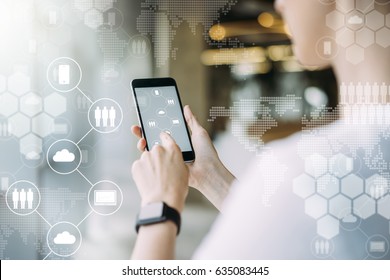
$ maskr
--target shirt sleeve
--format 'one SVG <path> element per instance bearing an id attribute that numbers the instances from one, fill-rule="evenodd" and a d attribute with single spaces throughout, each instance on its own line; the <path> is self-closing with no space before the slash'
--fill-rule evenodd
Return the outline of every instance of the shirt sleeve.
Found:
<path id="1" fill-rule="evenodd" d="M 264 155 L 253 162 L 243 180 L 235 182 L 229 195 L 223 204 L 223 210 L 195 253 L 193 258 L 198 259 L 280 259 L 313 258 L 310 249 L 310 243 L 316 230 L 312 220 L 304 214 L 304 205 L 299 197 L 295 196 L 292 191 L 292 177 L 303 168 L 301 162 L 281 149 L 279 155 L 274 153 Z"/>

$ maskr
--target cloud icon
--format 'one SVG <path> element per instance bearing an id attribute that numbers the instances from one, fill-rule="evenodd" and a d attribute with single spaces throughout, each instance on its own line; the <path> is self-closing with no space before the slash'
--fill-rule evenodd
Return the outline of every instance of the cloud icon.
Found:
<path id="1" fill-rule="evenodd" d="M 39 160 L 41 157 L 39 153 L 35 151 L 32 151 L 28 152 L 25 156 L 27 160 Z"/>
<path id="2" fill-rule="evenodd" d="M 158 113 L 160 115 L 165 115 L 165 111 L 163 110 L 159 110 Z"/>
<path id="3" fill-rule="evenodd" d="M 57 151 L 55 155 L 53 156 L 53 160 L 56 162 L 73 162 L 75 159 L 75 155 L 67 150 L 68 149 L 62 149 L 61 151 Z"/>
<path id="4" fill-rule="evenodd" d="M 361 24 L 363 23 L 363 19 L 357 15 L 355 15 L 351 17 L 348 20 L 348 24 L 357 25 Z"/>
<path id="5" fill-rule="evenodd" d="M 58 233 L 54 240 L 53 240 L 55 244 L 62 245 L 71 245 L 75 243 L 76 241 L 76 237 L 68 232 L 66 231 L 65 231 L 61 233 Z"/>
<path id="6" fill-rule="evenodd" d="M 115 78 L 119 77 L 119 72 L 114 69 L 111 69 L 107 71 L 104 74 L 105 78 Z"/>
<path id="7" fill-rule="evenodd" d="M 342 222 L 347 223 L 355 223 L 357 221 L 357 217 L 354 216 L 350 214 L 346 216 L 342 219 Z"/>

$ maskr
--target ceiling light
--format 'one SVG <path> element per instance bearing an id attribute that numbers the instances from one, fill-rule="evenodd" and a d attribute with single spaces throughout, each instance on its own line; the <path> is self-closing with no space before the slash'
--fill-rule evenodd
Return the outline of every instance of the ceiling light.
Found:
<path id="1" fill-rule="evenodd" d="M 224 27 L 219 24 L 212 26 L 209 31 L 209 34 L 212 39 L 218 41 L 220 41 L 224 39 L 226 35 L 226 31 Z"/>
<path id="2" fill-rule="evenodd" d="M 274 16 L 271 14 L 266 12 L 262 12 L 258 17 L 258 21 L 260 25 L 266 28 L 269 28 L 273 26 L 275 22 Z"/>

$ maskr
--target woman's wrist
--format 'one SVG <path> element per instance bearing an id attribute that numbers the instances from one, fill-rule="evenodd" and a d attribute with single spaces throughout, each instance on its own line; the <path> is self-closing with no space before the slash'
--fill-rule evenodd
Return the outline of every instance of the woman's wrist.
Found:
<path id="1" fill-rule="evenodd" d="M 235 178 L 225 167 L 220 161 L 218 164 L 212 164 L 206 169 L 208 173 L 204 174 L 202 182 L 199 182 L 198 189 L 218 210 L 222 210 L 221 209 L 222 204 L 229 192 L 231 186 L 235 179 Z"/>

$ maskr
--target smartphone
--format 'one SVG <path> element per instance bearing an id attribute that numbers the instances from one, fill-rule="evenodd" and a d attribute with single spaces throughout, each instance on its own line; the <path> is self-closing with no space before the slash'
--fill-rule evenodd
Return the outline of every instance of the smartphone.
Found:
<path id="1" fill-rule="evenodd" d="M 138 114 L 139 121 L 142 129 L 143 136 L 146 141 L 146 149 L 149 150 L 155 145 L 162 144 L 159 136 L 162 131 L 170 134 L 180 148 L 185 162 L 191 162 L 195 160 L 195 156 L 188 128 L 186 124 L 179 94 L 175 80 L 171 78 L 151 78 L 147 79 L 134 79 L 131 84 L 133 91 L 134 99 Z"/>

